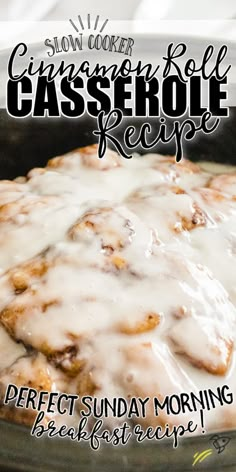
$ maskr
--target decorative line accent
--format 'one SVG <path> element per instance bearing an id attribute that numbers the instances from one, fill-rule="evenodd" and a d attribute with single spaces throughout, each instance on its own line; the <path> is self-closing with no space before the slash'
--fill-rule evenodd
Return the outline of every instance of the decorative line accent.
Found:
<path id="1" fill-rule="evenodd" d="M 80 15 L 78 15 L 78 17 L 82 30 L 84 30 L 84 26 Z"/>
<path id="2" fill-rule="evenodd" d="M 201 462 L 207 458 L 208 456 L 212 455 L 212 450 L 210 453 L 210 451 L 204 455 L 199 461 L 200 462 Z"/>
<path id="3" fill-rule="evenodd" d="M 95 21 L 94 30 L 98 29 L 97 28 L 97 27 L 99 19 L 99 15 L 98 14 Z"/>
<path id="4" fill-rule="evenodd" d="M 90 29 L 90 14 L 88 14 L 87 17 L 88 29 Z"/>
<path id="5" fill-rule="evenodd" d="M 192 466 L 194 466 L 199 462 L 203 462 L 208 456 L 212 455 L 213 451 L 212 449 L 208 449 L 201 452 L 202 453 L 196 452 L 193 457 L 194 459 Z"/>
<path id="6" fill-rule="evenodd" d="M 99 25 L 100 17 L 101 16 L 97 15 L 94 22 L 94 28 L 92 25 L 93 21 L 91 19 L 91 15 L 92 14 L 88 13 L 84 24 L 80 14 L 78 16 L 79 26 L 76 26 L 75 22 L 71 19 L 69 19 L 69 21 L 72 26 L 77 33 L 79 33 L 80 29 L 84 30 L 86 29 L 91 30 L 89 29 L 99 30 L 100 34 L 104 30 L 109 20 L 107 19 L 104 21 L 102 25 L 100 31 L 99 29 Z M 101 22 L 103 21 L 102 19 Z"/>
<path id="7" fill-rule="evenodd" d="M 76 31 L 76 32 L 80 32 L 79 31 L 72 19 L 69 19 L 70 22 L 73 27 Z"/>
<path id="8" fill-rule="evenodd" d="M 100 34 L 104 29 L 109 20 L 107 19 L 106 19 L 102 26 L 101 30 L 100 28 Z"/>

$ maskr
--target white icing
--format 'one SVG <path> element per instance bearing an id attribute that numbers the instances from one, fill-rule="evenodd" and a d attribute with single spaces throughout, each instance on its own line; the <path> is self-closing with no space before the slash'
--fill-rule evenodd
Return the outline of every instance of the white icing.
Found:
<path id="1" fill-rule="evenodd" d="M 235 344 L 236 300 L 236 215 L 235 185 L 230 174 L 220 178 L 222 198 L 205 188 L 209 184 L 212 190 L 218 190 L 218 180 L 213 181 L 215 166 L 204 163 L 204 170 L 193 172 L 160 156 L 152 154 L 127 161 L 108 152 L 100 168 L 94 148 L 87 153 L 83 150 L 73 152 L 43 170 L 32 170 L 26 182 L 0 185 L 0 205 L 10 204 L 0 216 L 0 266 L 3 274 L 0 279 L 0 293 L 1 323 L 0 338 L 2 349 L 0 368 L 6 369 L 25 353 L 24 345 L 30 346 L 46 355 L 48 350 L 55 353 L 73 345 L 77 347 L 79 358 L 86 361 L 87 370 L 93 372 L 94 381 L 98 388 L 95 395 L 101 398 L 132 395 L 148 396 L 159 394 L 164 395 L 217 387 L 227 383 L 236 395 L 234 356 L 228 363 L 228 351 Z M 17 264 L 25 262 L 43 252 L 39 259 L 48 264 L 48 270 L 39 276 L 30 275 L 28 288 L 20 293 L 15 292 L 12 283 L 12 270 L 25 271 L 24 264 L 14 269 Z M 234 405 L 220 408 L 207 414 L 207 427 L 212 429 L 225 426 L 224 415 L 236 415 Z M 159 316 L 159 322 L 149 330 L 130 334 L 129 330 L 144 322 L 148 314 Z M 68 377 L 67 389 L 70 393 L 76 391 L 77 380 Z M 216 174 L 227 174 L 227 167 L 218 167 Z M 7 310 L 12 310 L 14 322 L 6 317 Z M 218 375 L 221 365 L 225 366 L 224 375 Z M 207 371 L 209 365 L 216 375 Z M 6 328 L 11 332 L 12 338 L 7 335 Z M 195 223 L 186 229 L 195 217 Z M 183 418 L 172 419 L 182 423 Z M 91 167 L 88 157 L 95 163 Z M 13 337 L 21 342 L 17 345 Z M 4 369 L 3 377 L 8 378 Z"/>

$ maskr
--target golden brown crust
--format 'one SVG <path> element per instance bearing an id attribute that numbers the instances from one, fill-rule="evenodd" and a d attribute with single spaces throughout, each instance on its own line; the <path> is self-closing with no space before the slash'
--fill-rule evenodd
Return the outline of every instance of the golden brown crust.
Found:
<path id="1" fill-rule="evenodd" d="M 82 164 L 85 168 L 104 171 L 117 168 L 122 166 L 122 161 L 120 156 L 115 152 L 111 150 L 107 150 L 106 154 L 101 160 L 98 156 L 98 144 L 92 145 L 80 148 L 74 150 L 66 156 L 59 156 L 52 159 L 48 161 L 47 168 L 55 170 L 68 166 L 70 157 L 78 162 L 76 164 Z"/>
<path id="2" fill-rule="evenodd" d="M 219 203 L 224 202 L 227 200 L 227 196 L 220 191 L 213 188 L 199 188 L 198 191 L 200 194 L 203 200 L 207 203 Z"/>
<path id="3" fill-rule="evenodd" d="M 132 323 L 132 321 L 128 319 L 119 325 L 119 331 L 124 334 L 130 335 L 134 335 L 139 334 L 150 331 L 154 329 L 159 325 L 161 320 L 161 316 L 159 314 L 153 313 L 152 314 L 151 312 L 146 314 L 144 318 L 138 322 Z"/>
<path id="4" fill-rule="evenodd" d="M 35 168 L 31 170 L 30 171 L 27 175 L 27 178 L 30 179 L 34 177 L 42 175 L 46 173 L 48 171 L 44 168 Z"/>
<path id="5" fill-rule="evenodd" d="M 129 197 L 127 201 L 133 211 L 138 212 L 140 203 L 142 204 L 142 212 L 141 216 L 145 218 L 145 214 L 148 213 L 150 206 L 155 210 L 156 208 L 156 222 L 154 219 L 153 223 L 158 231 L 164 216 L 163 209 L 160 204 L 162 198 L 167 197 L 165 215 L 166 213 L 165 223 L 169 228 L 172 233 L 181 233 L 184 231 L 191 231 L 197 228 L 206 226 L 208 222 L 206 213 L 199 205 L 184 189 L 177 185 L 153 185 L 134 191 Z M 174 203 L 173 208 L 170 206 Z M 179 206 L 181 210 L 177 210 Z"/>
<path id="6" fill-rule="evenodd" d="M 93 369 L 88 369 L 86 366 L 85 368 L 81 370 L 77 378 L 77 385 L 76 392 L 80 397 L 88 395 L 96 395 L 96 393 L 99 389 L 99 385 L 98 384 L 95 380 L 94 378 Z"/>
<path id="7" fill-rule="evenodd" d="M 2 397 L 4 398 L 7 386 L 11 383 L 21 388 L 22 386 L 32 388 L 39 392 L 42 391 L 51 392 L 53 388 L 53 381 L 49 371 L 47 363 L 43 357 L 43 356 L 35 354 L 35 355 L 20 358 L 10 367 L 0 372 L 0 392 Z M 10 404 L 7 406 L 2 404 L 0 407 L 0 417 L 6 419 L 26 425 L 32 425 L 38 412 L 32 409 L 18 408 Z M 45 418 L 45 424 L 48 422 Z"/>
<path id="8" fill-rule="evenodd" d="M 64 350 L 60 351 L 55 351 L 45 347 L 43 350 L 49 361 L 51 363 L 56 367 L 59 368 L 66 374 L 70 377 L 74 377 L 78 375 L 82 370 L 86 364 L 85 360 L 80 358 L 78 346 L 74 345 L 69 345 Z"/>
<path id="9" fill-rule="evenodd" d="M 178 218 L 179 216 L 179 222 L 178 220 L 173 228 L 175 232 L 190 231 L 198 227 L 202 227 L 206 225 L 207 221 L 206 215 L 202 209 L 194 202 L 192 206 L 193 210 L 193 212 L 191 218 L 181 215 L 181 213 L 177 213 Z"/>
<path id="10" fill-rule="evenodd" d="M 216 375 L 222 376 L 226 374 L 229 369 L 231 362 L 233 353 L 234 345 L 233 341 L 229 340 L 219 336 L 218 339 L 217 344 L 212 342 L 209 349 L 212 354 L 212 360 L 209 359 L 209 356 L 206 355 L 205 360 L 203 355 L 194 356 L 185 350 L 179 345 L 177 347 L 177 352 L 182 355 L 193 365 L 199 369 L 203 369 L 211 374 Z M 175 340 L 172 339 L 174 343 L 175 345 Z"/>
<path id="11" fill-rule="evenodd" d="M 230 193 L 231 186 L 236 185 L 236 173 L 231 173 L 229 174 L 221 174 L 211 178 L 208 182 L 208 187 L 217 191 L 221 192 Z M 233 196 L 235 196 L 234 193 Z"/>
<path id="12" fill-rule="evenodd" d="M 200 167 L 196 164 L 189 160 L 185 158 L 183 158 L 180 162 L 176 163 L 176 159 L 175 156 L 158 156 L 157 160 L 156 158 L 156 163 L 154 163 L 153 167 L 157 170 L 159 170 L 164 173 L 168 173 L 171 169 L 176 172 L 176 177 L 178 177 L 181 173 L 196 174 L 200 173 L 201 171 Z"/>
<path id="13" fill-rule="evenodd" d="M 19 215 L 26 216 L 30 215 L 30 213 L 34 213 L 36 209 L 40 209 L 43 208 L 47 209 L 51 204 L 54 205 L 58 201 L 59 201 L 57 197 L 51 196 L 42 196 L 26 195 L 15 201 L 10 202 L 0 206 L 0 223 L 11 222 L 15 223 L 15 224 L 19 225 Z"/>
<path id="14" fill-rule="evenodd" d="M 121 158 L 117 153 L 109 149 L 105 156 L 101 160 L 98 156 L 98 147 L 95 143 L 94 145 L 84 147 L 79 150 L 81 158 L 82 163 L 85 167 L 92 168 L 98 170 L 104 171 L 119 167 L 121 167 L 122 163 Z"/>
<path id="15" fill-rule="evenodd" d="M 124 217 L 119 211 L 114 208 L 108 208 L 102 207 L 93 210 L 86 213 L 72 226 L 68 232 L 68 238 L 74 241 L 79 241 L 81 239 L 85 238 L 89 240 L 90 237 L 96 237 L 100 240 L 101 249 L 109 254 L 113 253 L 115 250 L 120 251 L 131 241 L 134 232 L 130 220 Z"/>

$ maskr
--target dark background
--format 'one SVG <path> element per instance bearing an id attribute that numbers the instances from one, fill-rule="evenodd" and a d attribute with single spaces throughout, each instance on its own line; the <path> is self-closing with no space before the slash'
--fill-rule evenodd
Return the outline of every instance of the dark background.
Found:
<path id="1" fill-rule="evenodd" d="M 64 153 L 78 147 L 92 144 L 97 142 L 97 137 L 93 135 L 93 131 L 97 128 L 97 120 L 90 117 L 76 119 L 60 118 L 30 118 L 18 119 L 10 117 L 5 110 L 0 109 L 0 179 L 11 179 L 21 175 L 25 175 L 30 169 L 35 167 L 44 166 L 50 158 Z M 191 142 L 184 142 L 183 147 L 185 156 L 193 160 L 207 160 L 225 163 L 236 164 L 236 107 L 230 108 L 230 116 L 221 120 L 218 130 L 210 135 L 199 134 Z M 131 124 L 136 125 L 138 130 L 140 126 L 147 119 L 128 118 L 124 118 L 124 121 L 115 136 L 122 139 L 124 129 Z M 159 144 L 148 152 L 158 152 L 164 154 L 175 154 L 175 142 L 165 144 Z M 139 148 L 134 150 L 143 154 L 143 149 Z M 154 121 L 149 120 L 152 125 Z M 112 147 L 110 143 L 108 147 Z"/>

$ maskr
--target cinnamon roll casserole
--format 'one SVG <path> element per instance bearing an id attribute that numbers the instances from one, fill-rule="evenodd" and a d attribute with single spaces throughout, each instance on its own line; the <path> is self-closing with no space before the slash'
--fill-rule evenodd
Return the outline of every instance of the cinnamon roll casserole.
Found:
<path id="1" fill-rule="evenodd" d="M 97 156 L 97 146 L 91 145 L 50 160 L 45 168 L 32 169 L 27 176 L 11 181 L 0 181 L 0 394 L 1 398 L 0 417 L 31 425 L 36 416 L 33 410 L 3 405 L 3 399 L 8 385 L 29 386 L 39 391 L 72 393 L 100 398 L 159 397 L 227 385 L 236 394 L 235 365 L 236 280 L 236 171 L 231 167 L 208 164 L 195 164 L 185 159 L 177 164 L 174 157 L 150 154 L 126 160 L 109 150 L 101 160 Z M 236 426 L 236 407 L 234 403 L 207 411 L 206 424 L 208 430 L 232 428 Z M 151 409 L 141 421 L 147 425 L 159 425 L 167 420 L 164 412 L 154 418 Z M 188 412 L 183 415 L 168 415 L 168 424 L 182 424 L 194 415 Z M 80 409 L 71 420 L 77 423 Z"/>

